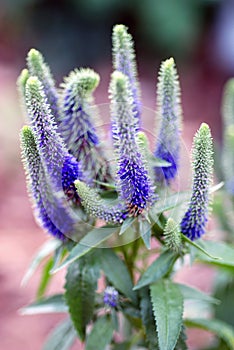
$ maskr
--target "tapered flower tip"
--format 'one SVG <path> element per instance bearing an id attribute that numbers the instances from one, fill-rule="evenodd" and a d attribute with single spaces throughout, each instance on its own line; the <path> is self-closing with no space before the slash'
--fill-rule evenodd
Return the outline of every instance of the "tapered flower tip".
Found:
<path id="1" fill-rule="evenodd" d="M 148 139 L 145 133 L 141 131 L 137 133 L 137 141 L 141 144 L 147 146 L 148 144 Z"/>
<path id="2" fill-rule="evenodd" d="M 30 102 L 30 104 L 33 104 L 33 99 L 36 99 L 37 103 L 39 100 L 40 102 L 42 98 L 41 93 L 43 89 L 42 85 L 39 79 L 35 76 L 30 76 L 32 77 L 29 77 L 26 83 L 25 91 L 26 93 L 26 102 Z"/>
<path id="3" fill-rule="evenodd" d="M 167 221 L 167 222 L 164 229 L 164 235 L 165 245 L 170 249 L 176 252 L 179 252 L 181 248 L 181 237 L 180 228 L 178 224 L 171 218 L 170 217 Z"/>
<path id="4" fill-rule="evenodd" d="M 175 63 L 174 58 L 170 57 L 172 58 L 170 58 L 166 60 L 162 63 L 164 67 L 164 69 L 172 69 L 174 67 Z"/>
<path id="5" fill-rule="evenodd" d="M 95 72 L 91 69 L 87 68 L 82 68 L 84 69 L 77 69 L 71 72 L 68 77 L 65 78 L 65 84 L 62 85 L 68 89 L 71 85 L 73 89 L 77 90 L 77 92 L 80 96 L 90 94 L 96 89 L 99 84 L 100 80 L 100 76 Z"/>
<path id="6" fill-rule="evenodd" d="M 32 131 L 30 126 L 26 125 L 24 126 L 23 126 L 20 133 L 23 139 L 26 141 L 32 137 Z"/>
<path id="7" fill-rule="evenodd" d="M 127 27 L 121 24 L 118 24 L 114 26 L 113 29 L 113 34 L 117 36 L 118 36 L 119 39 L 122 39 L 128 35 L 127 31 Z"/>
<path id="8" fill-rule="evenodd" d="M 28 79 L 29 77 L 29 73 L 28 69 L 23 69 L 20 74 L 17 80 L 17 86 L 19 90 L 19 91 L 22 95 L 23 97 L 25 92 L 25 87 Z"/>
<path id="9" fill-rule="evenodd" d="M 41 53 L 37 50 L 33 48 L 28 52 L 27 59 L 27 61 L 30 66 L 33 65 L 35 67 L 39 66 L 41 67 L 44 63 L 44 59 Z"/>
<path id="10" fill-rule="evenodd" d="M 112 89 L 114 86 L 118 92 L 122 92 L 127 90 L 126 89 L 128 83 L 128 79 L 126 75 L 119 71 L 114 71 L 111 76 L 111 85 Z"/>

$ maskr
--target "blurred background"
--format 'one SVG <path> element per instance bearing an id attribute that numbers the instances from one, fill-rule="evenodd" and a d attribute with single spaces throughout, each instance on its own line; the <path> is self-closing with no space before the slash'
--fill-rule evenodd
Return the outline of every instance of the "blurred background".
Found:
<path id="1" fill-rule="evenodd" d="M 18 135 L 20 129 L 24 122 L 16 90 L 16 80 L 24 64 L 27 51 L 33 47 L 42 52 L 59 84 L 72 68 L 83 66 L 94 68 L 101 76 L 101 82 L 96 94 L 96 102 L 99 104 L 108 102 L 108 87 L 111 70 L 111 33 L 113 25 L 119 23 L 127 25 L 135 41 L 143 105 L 154 110 L 157 72 L 161 61 L 171 56 L 175 58 L 180 77 L 185 126 L 183 139 L 190 148 L 192 136 L 202 121 L 209 122 L 216 142 L 221 143 L 221 124 L 220 107 L 223 85 L 228 78 L 234 75 L 234 0 L 229 0 L 143 0 L 0 0 L 0 163 L 0 283 L 0 350 L 41 350 L 44 337 L 62 316 L 18 316 L 18 309 L 34 299 L 38 279 L 37 275 L 26 288 L 20 288 L 20 282 L 33 254 L 46 239 L 46 235 L 36 226 L 26 192 L 25 180 L 21 163 Z M 213 273 L 204 268 L 194 273 L 192 283 L 209 292 Z M 190 335 L 190 349 L 199 349 L 199 343 L 206 339 L 200 331 L 198 338 L 195 332 Z M 63 276 L 57 276 L 57 285 L 60 286 Z M 189 267 L 184 276 L 191 276 Z M 149 121 L 147 127 L 153 129 Z"/>

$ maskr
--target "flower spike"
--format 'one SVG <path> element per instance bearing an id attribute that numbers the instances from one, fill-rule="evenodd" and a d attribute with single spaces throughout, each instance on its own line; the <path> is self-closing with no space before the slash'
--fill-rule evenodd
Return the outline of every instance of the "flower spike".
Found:
<path id="1" fill-rule="evenodd" d="M 93 106 L 93 99 L 92 94 L 98 85 L 100 80 L 99 75 L 90 69 L 81 69 L 71 72 L 69 76 L 65 78 L 65 82 L 62 86 L 63 88 L 62 93 L 63 113 L 60 122 L 60 129 L 69 151 L 77 160 L 81 165 L 82 171 L 85 175 L 86 180 L 91 186 L 94 179 L 104 182 L 109 178 L 109 169 L 101 147 L 98 135 L 94 125 L 95 117 L 95 112 Z"/>
<path id="2" fill-rule="evenodd" d="M 122 73 L 117 71 L 112 74 L 112 78 L 110 86 L 111 107 L 112 125 L 112 130 L 115 148 L 118 161 L 118 170 L 117 172 L 118 182 L 117 186 L 120 192 L 122 198 L 128 206 L 130 215 L 136 216 L 142 212 L 146 207 L 152 203 L 153 197 L 153 191 L 146 167 L 145 168 L 144 159 L 139 149 L 136 138 L 137 126 L 137 122 L 133 110 L 133 98 L 128 78 Z"/>
<path id="3" fill-rule="evenodd" d="M 124 206 L 119 204 L 111 205 L 107 205 L 104 201 L 98 194 L 96 191 L 88 186 L 82 181 L 76 180 L 75 185 L 82 204 L 85 208 L 88 213 L 92 216 L 98 218 L 107 222 L 118 223 L 122 223 L 127 216 L 127 210 Z"/>
<path id="4" fill-rule="evenodd" d="M 179 225 L 171 218 L 170 217 L 167 221 L 167 222 L 164 229 L 164 238 L 166 247 L 172 250 L 177 253 L 179 253 L 181 249 L 181 235 Z"/>
<path id="5" fill-rule="evenodd" d="M 200 238 L 205 232 L 205 227 L 208 220 L 210 200 L 209 191 L 212 180 L 213 166 L 213 144 L 210 129 L 208 125 L 204 123 L 202 123 L 193 140 L 193 150 L 192 154 L 193 158 L 193 182 L 192 195 L 190 201 L 189 207 L 184 216 L 180 224 L 182 233 L 192 240 Z"/>
<path id="6" fill-rule="evenodd" d="M 113 30 L 112 43 L 113 41 L 113 66 L 114 70 L 120 71 L 128 77 L 131 88 L 133 99 L 133 111 L 137 122 L 136 126 L 138 131 L 140 127 L 141 106 L 140 97 L 140 93 L 139 84 L 137 78 L 137 72 L 136 59 L 134 49 L 134 44 L 131 35 L 127 32 L 127 28 L 123 25 L 116 25 Z"/>
<path id="7" fill-rule="evenodd" d="M 32 197 L 35 215 L 42 227 L 52 235 L 62 240 L 66 240 L 66 235 L 72 233 L 75 225 L 74 219 L 69 211 L 69 209 L 64 206 L 64 201 L 56 196 L 49 187 L 47 179 L 43 167 L 32 130 L 29 126 L 24 126 L 21 132 L 21 142 L 22 156 L 27 179 L 29 195 Z"/>
<path id="8" fill-rule="evenodd" d="M 31 76 L 35 76 L 39 79 L 43 86 L 47 100 L 56 123 L 58 123 L 59 118 L 58 95 L 57 89 L 56 89 L 54 80 L 49 67 L 46 63 L 41 53 L 35 49 L 31 49 L 28 54 L 27 59 L 27 64 L 30 75 Z"/>
<path id="9" fill-rule="evenodd" d="M 63 140 L 57 131 L 57 127 L 55 123 L 48 104 L 47 103 L 46 97 L 41 83 L 37 77 L 31 77 L 27 80 L 26 87 L 26 102 L 29 118 L 30 116 L 33 131 L 35 136 L 38 150 L 42 162 L 48 174 L 51 183 L 53 184 L 54 190 L 58 192 L 62 190 L 68 195 L 68 197 L 78 201 L 77 196 L 73 182 L 81 176 L 79 165 L 73 156 L 69 154 L 65 147 Z"/>
<path id="10" fill-rule="evenodd" d="M 226 83 L 224 90 L 222 106 L 223 132 L 223 150 L 222 154 L 223 166 L 223 172 L 225 180 L 226 190 L 234 197 L 234 159 L 233 155 L 234 145 L 234 77 Z"/>
<path id="11" fill-rule="evenodd" d="M 168 167 L 155 167 L 156 181 L 162 181 L 165 179 L 167 185 L 174 179 L 177 173 L 178 169 L 180 146 L 180 138 L 182 114 L 180 102 L 180 88 L 177 73 L 173 57 L 162 63 L 160 67 L 157 90 L 157 116 L 160 120 L 158 136 L 154 155 L 172 164 Z"/>

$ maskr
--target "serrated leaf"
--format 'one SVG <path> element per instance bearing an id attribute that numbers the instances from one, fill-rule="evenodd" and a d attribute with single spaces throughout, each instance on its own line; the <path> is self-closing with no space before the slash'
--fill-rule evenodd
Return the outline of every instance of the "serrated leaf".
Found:
<path id="1" fill-rule="evenodd" d="M 43 314 L 48 313 L 61 313 L 68 312 L 68 308 L 65 302 L 64 298 L 62 294 L 58 294 L 45 298 L 44 298 L 39 301 L 35 302 L 20 309 L 20 314 L 25 315 Z"/>
<path id="2" fill-rule="evenodd" d="M 168 250 L 166 250 L 155 260 L 143 274 L 133 289 L 133 290 L 137 290 L 145 286 L 153 283 L 157 281 L 163 277 L 172 267 L 176 259 L 176 257 L 175 253 Z"/>
<path id="3" fill-rule="evenodd" d="M 95 228 L 89 232 L 86 236 L 82 238 L 78 244 L 72 249 L 69 255 L 63 263 L 58 267 L 54 270 L 52 272 L 54 273 L 65 267 L 69 265 L 89 252 L 94 248 L 96 247 L 105 241 L 112 235 L 118 231 L 118 227 L 105 227 L 101 228 Z"/>
<path id="4" fill-rule="evenodd" d="M 152 307 L 151 300 L 150 302 L 149 288 L 147 287 L 148 288 L 143 288 L 140 293 L 141 297 L 140 306 L 141 316 L 142 322 L 144 326 L 145 335 L 149 350 L 158 350 L 158 343 L 157 334 L 155 328 L 155 324 Z"/>
<path id="5" fill-rule="evenodd" d="M 161 280 L 156 283 L 150 286 L 151 295 L 151 299 L 153 307 L 154 314 L 156 322 L 159 345 L 160 350 L 170 350 L 174 349 L 178 339 L 181 330 L 183 311 L 183 297 L 180 290 L 178 286 L 169 280 Z"/>
<path id="6" fill-rule="evenodd" d="M 62 242 L 56 239 L 51 239 L 45 243 L 40 247 L 38 251 L 33 258 L 29 267 L 24 276 L 22 280 L 21 285 L 24 286 L 28 283 L 29 280 L 36 270 L 37 268 L 43 260 L 53 252 L 60 246 L 62 245 Z"/>
<path id="7" fill-rule="evenodd" d="M 220 258 L 219 260 L 213 259 L 215 258 L 210 257 L 200 254 L 198 256 L 199 261 L 205 262 L 213 265 L 234 268 L 234 247 L 228 243 L 212 241 L 203 241 L 198 243 L 200 244 L 203 249 L 206 249 L 213 255 L 219 256 Z"/>
<path id="8" fill-rule="evenodd" d="M 95 322 L 91 331 L 87 338 L 85 350 L 104 350 L 106 347 L 111 341 L 114 330 L 114 327 L 111 321 L 108 317 L 104 316 L 105 317 L 101 317 Z"/>
<path id="9" fill-rule="evenodd" d="M 112 249 L 100 249 L 98 252 L 98 260 L 100 267 L 104 272 L 109 281 L 114 285 L 114 287 L 135 303 L 137 302 L 137 298 L 136 294 L 133 290 L 133 284 L 127 268 L 123 261 L 118 257 Z"/>
<path id="10" fill-rule="evenodd" d="M 119 234 L 120 235 L 121 235 L 126 232 L 128 228 L 132 226 L 133 222 L 136 221 L 136 218 L 132 217 L 128 217 L 123 223 L 121 226 L 121 228 Z"/>
<path id="11" fill-rule="evenodd" d="M 139 224 L 139 228 L 141 237 L 147 249 L 151 250 L 151 227 L 150 223 L 146 220 L 141 220 Z"/>
<path id="12" fill-rule="evenodd" d="M 183 284 L 181 284 L 177 283 L 178 287 L 179 287 L 184 298 L 185 299 L 193 299 L 201 301 L 206 302 L 212 303 L 217 305 L 221 302 L 217 299 L 193 287 Z"/>
<path id="13" fill-rule="evenodd" d="M 63 321 L 62 321 L 50 334 L 46 341 L 46 342 L 43 347 L 43 350 L 66 350 L 70 349 L 76 338 L 76 332 L 70 320 L 71 319 Z"/>
<path id="14" fill-rule="evenodd" d="M 187 337 L 185 332 L 185 328 L 184 325 L 182 325 L 180 334 L 176 345 L 175 350 L 188 350 L 188 348 L 186 343 Z"/>
<path id="15" fill-rule="evenodd" d="M 91 264 L 86 256 L 74 262 L 69 266 L 66 277 L 65 291 L 65 297 L 69 310 L 70 315 L 74 326 L 82 342 L 85 338 L 86 334 L 86 327 L 88 323 L 89 323 L 93 316 L 95 300 L 95 293 L 97 286 L 98 273 L 95 267 Z"/>
<path id="16" fill-rule="evenodd" d="M 43 269 L 41 278 L 39 286 L 37 292 L 37 299 L 39 299 L 43 297 L 50 281 L 52 277 L 52 276 L 50 273 L 50 271 L 53 265 L 53 257 L 51 257 L 47 262 L 44 267 Z"/>
<path id="17" fill-rule="evenodd" d="M 216 334 L 218 337 L 225 341 L 228 346 L 230 350 L 234 350 L 234 329 L 229 325 L 221 321 L 214 319 L 185 319 L 184 322 L 187 327 L 194 327 L 206 330 Z"/>

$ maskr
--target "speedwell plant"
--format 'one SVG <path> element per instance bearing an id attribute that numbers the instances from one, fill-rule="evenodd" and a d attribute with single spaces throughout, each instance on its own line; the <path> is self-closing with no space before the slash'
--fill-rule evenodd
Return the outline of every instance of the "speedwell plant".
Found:
<path id="1" fill-rule="evenodd" d="M 234 349 L 234 333 L 231 327 L 220 321 L 205 317 L 207 313 L 198 318 L 185 318 L 184 303 L 185 299 L 198 299 L 201 303 L 212 304 L 218 301 L 190 286 L 173 282 L 173 276 L 187 257 L 210 264 L 230 266 L 232 262 L 223 250 L 219 250 L 220 243 L 203 240 L 210 211 L 211 195 L 219 186 L 212 187 L 213 161 L 213 143 L 209 126 L 203 122 L 194 137 L 192 152 L 192 178 L 191 191 L 176 194 L 170 187 L 177 177 L 180 164 L 182 117 L 179 79 L 173 58 L 165 60 L 160 66 L 157 89 L 157 139 L 151 151 L 147 136 L 142 129 L 143 115 L 133 41 L 125 26 L 117 24 L 113 30 L 113 72 L 111 76 L 109 89 L 112 144 L 114 162 L 110 162 L 106 153 L 107 141 L 99 131 L 100 117 L 94 102 L 93 94 L 99 83 L 99 75 L 90 68 L 74 69 L 57 90 L 51 72 L 41 53 L 34 49 L 30 50 L 27 56 L 27 68 L 23 70 L 18 80 L 18 87 L 27 121 L 21 132 L 22 156 L 27 179 L 28 189 L 37 222 L 51 237 L 39 251 L 23 280 L 24 285 L 41 261 L 45 262 L 36 302 L 24 308 L 22 313 L 64 312 L 68 317 L 52 332 L 44 346 L 44 350 L 69 349 L 78 337 L 86 350 L 149 349 L 172 350 L 187 349 L 186 340 L 187 327 L 197 327 L 213 331 L 229 349 Z M 53 274 L 63 268 L 67 268 L 64 294 L 46 295 L 46 288 Z"/>

